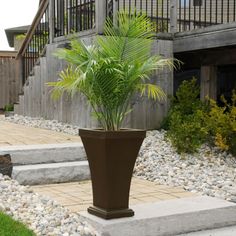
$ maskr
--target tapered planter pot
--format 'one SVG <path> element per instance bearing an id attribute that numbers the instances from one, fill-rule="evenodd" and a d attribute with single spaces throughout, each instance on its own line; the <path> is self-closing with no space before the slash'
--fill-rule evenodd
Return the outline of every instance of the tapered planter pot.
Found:
<path id="1" fill-rule="evenodd" d="M 93 193 L 93 206 L 88 208 L 88 212 L 92 214 L 105 219 L 109 219 L 134 216 L 133 210 L 129 209 L 129 196 L 131 180 L 136 159 L 142 143 L 146 135 L 146 131 L 140 130 L 105 131 L 101 130 L 92 130 L 80 129 L 79 132 L 81 138 L 87 155 L 90 168 Z"/>

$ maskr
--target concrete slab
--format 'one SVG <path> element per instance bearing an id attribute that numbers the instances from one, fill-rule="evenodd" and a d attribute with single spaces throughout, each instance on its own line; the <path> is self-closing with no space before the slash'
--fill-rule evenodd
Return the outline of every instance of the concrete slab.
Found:
<path id="1" fill-rule="evenodd" d="M 81 218 L 94 226 L 101 236 L 119 236 L 123 235 L 128 236 L 167 236 L 183 234 L 195 231 L 219 228 L 229 226 L 236 225 L 236 204 L 218 199 L 204 196 L 195 197 L 170 200 L 149 204 L 138 205 L 131 207 L 135 212 L 135 216 L 130 218 L 117 219 L 113 220 L 104 220 L 84 212 L 81 213 Z"/>
<path id="2" fill-rule="evenodd" d="M 185 234 L 178 235 L 181 236 L 235 236 L 236 234 L 236 226 L 231 226 L 233 227 L 227 227 L 218 229 L 203 231 L 196 232 Z"/>
<path id="3" fill-rule="evenodd" d="M 86 155 L 82 142 L 74 143 L 52 144 L 31 145 L 11 146 L 6 146 L 0 147 L 0 154 L 10 154 L 14 165 L 18 165 L 47 163 L 52 163 L 76 161 L 86 160 Z"/>
<path id="4" fill-rule="evenodd" d="M 12 176 L 13 179 L 17 180 L 20 184 L 27 185 L 47 184 L 52 183 L 61 183 L 68 182 L 85 180 L 90 179 L 90 173 L 88 163 L 87 161 L 80 161 L 76 162 L 66 162 L 62 163 L 42 164 L 32 165 L 14 166 Z"/>

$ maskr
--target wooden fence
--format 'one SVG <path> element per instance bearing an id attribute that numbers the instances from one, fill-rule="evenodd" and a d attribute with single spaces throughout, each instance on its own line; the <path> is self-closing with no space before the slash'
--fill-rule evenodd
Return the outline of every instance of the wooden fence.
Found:
<path id="1" fill-rule="evenodd" d="M 19 92 L 20 88 L 20 81 L 17 76 L 20 68 L 19 65 L 19 61 L 15 61 L 16 54 L 17 53 L 13 52 L 0 51 L 0 109 L 3 109 L 6 105 L 15 103 L 18 99 Z"/>

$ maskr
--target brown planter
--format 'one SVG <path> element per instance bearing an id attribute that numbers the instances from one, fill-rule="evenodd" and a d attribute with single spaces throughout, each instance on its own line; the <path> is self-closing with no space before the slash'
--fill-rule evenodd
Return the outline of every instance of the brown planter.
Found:
<path id="1" fill-rule="evenodd" d="M 0 155 L 0 173 L 4 175 L 8 175 L 10 178 L 12 174 L 13 165 L 11 161 L 11 156 L 8 154 L 4 155 Z"/>
<path id="2" fill-rule="evenodd" d="M 146 131 L 140 130 L 105 131 L 101 130 L 90 130 L 80 129 L 79 134 L 83 142 L 88 159 L 91 174 L 93 194 L 93 206 L 88 208 L 88 212 L 99 217 L 106 219 L 129 217 L 134 215 L 133 210 L 129 209 L 129 197 L 130 187 L 133 170 L 138 153 L 146 134 Z"/>

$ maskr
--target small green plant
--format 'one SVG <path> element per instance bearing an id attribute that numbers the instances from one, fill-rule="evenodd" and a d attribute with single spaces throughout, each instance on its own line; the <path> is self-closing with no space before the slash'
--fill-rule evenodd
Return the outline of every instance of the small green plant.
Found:
<path id="1" fill-rule="evenodd" d="M 26 38 L 26 34 L 20 34 L 16 36 L 17 41 L 18 40 L 22 40 Z"/>
<path id="2" fill-rule="evenodd" d="M 36 236 L 34 232 L 28 229 L 27 228 L 25 225 L 12 219 L 11 217 L 1 212 L 0 213 L 0 236 Z"/>
<path id="3" fill-rule="evenodd" d="M 151 48 L 155 31 L 149 18 L 143 15 L 129 16 L 124 12 L 119 12 L 117 15 L 118 24 L 114 24 L 108 17 L 104 29 L 104 36 L 97 36 L 93 46 L 87 46 L 82 41 L 74 40 L 71 41 L 71 49 L 62 49 L 58 51 L 56 55 L 69 63 L 69 67 L 60 73 L 60 81 L 48 83 L 49 85 L 54 87 L 54 96 L 58 97 L 65 91 L 72 95 L 78 92 L 84 95 L 92 106 L 94 113 L 104 130 L 120 130 L 125 117 L 130 111 L 130 100 L 134 95 L 138 93 L 142 96 L 146 94 L 150 98 L 156 100 L 166 98 L 162 89 L 156 85 L 149 83 L 150 78 L 154 71 L 168 67 L 173 68 L 173 59 L 164 59 L 159 56 L 151 56 Z"/>
<path id="4" fill-rule="evenodd" d="M 14 104 L 7 104 L 6 106 L 5 104 L 4 111 L 7 112 L 14 111 Z"/>
<path id="5" fill-rule="evenodd" d="M 236 155 L 236 94 L 234 90 L 232 93 L 231 103 L 228 103 L 224 97 L 222 95 L 221 100 L 224 105 L 220 107 L 221 106 L 218 106 L 216 102 L 212 100 L 209 100 L 210 105 L 210 109 L 209 113 L 206 114 L 205 118 L 205 122 L 211 138 L 210 141 L 221 149 L 225 151 L 228 151 L 235 155 Z"/>

